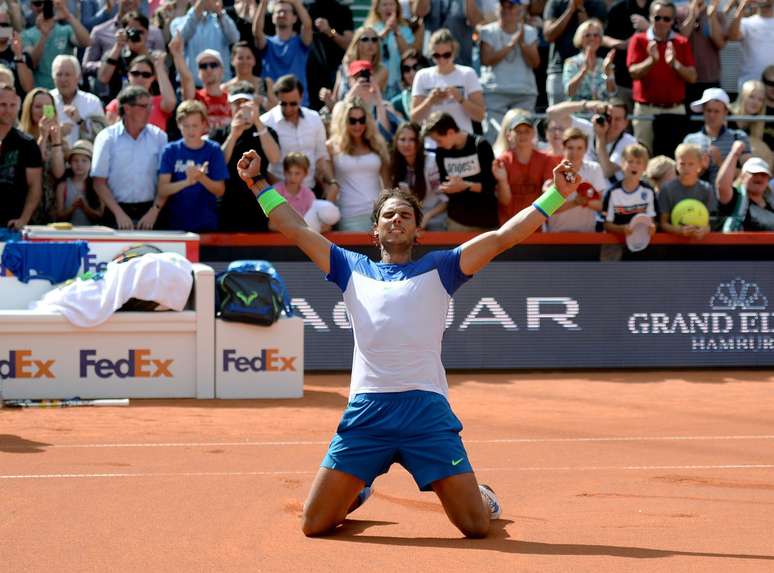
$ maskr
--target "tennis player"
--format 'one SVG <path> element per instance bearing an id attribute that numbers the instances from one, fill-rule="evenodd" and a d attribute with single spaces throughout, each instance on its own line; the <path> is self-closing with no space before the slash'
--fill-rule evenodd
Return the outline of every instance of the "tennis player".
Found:
<path id="1" fill-rule="evenodd" d="M 553 170 L 553 185 L 530 206 L 520 211 L 496 230 L 483 233 L 452 250 L 434 251 L 413 262 L 412 253 L 422 216 L 421 207 L 411 192 L 398 189 L 384 191 L 375 202 L 373 235 L 381 251 L 381 262 L 375 263 L 366 256 L 342 249 L 309 227 L 280 194 L 259 177 L 261 160 L 254 149 L 243 154 L 237 165 L 239 175 L 253 191 L 272 226 L 292 241 L 342 290 L 354 333 L 354 351 L 349 402 L 305 502 L 302 529 L 307 537 L 330 533 L 369 495 L 372 482 L 396 461 L 411 473 L 420 490 L 436 492 L 450 521 L 467 537 L 479 538 L 487 536 L 491 519 L 498 519 L 501 505 L 489 486 L 479 485 L 458 432 L 463 428 L 447 402 L 448 386 L 441 358 L 441 344 L 449 302 L 454 292 L 498 255 L 532 234 L 576 190 L 579 180 L 575 166 L 565 160 Z"/>

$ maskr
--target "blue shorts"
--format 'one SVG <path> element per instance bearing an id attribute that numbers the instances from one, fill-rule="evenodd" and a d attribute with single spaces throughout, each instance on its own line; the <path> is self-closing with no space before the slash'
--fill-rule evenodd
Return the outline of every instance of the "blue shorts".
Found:
<path id="1" fill-rule="evenodd" d="M 405 392 L 357 394 L 349 403 L 343 415 L 322 466 L 354 475 L 370 486 L 376 477 L 387 472 L 393 463 L 399 463 L 411 473 L 420 490 L 429 491 L 434 481 L 455 475 L 473 471 L 459 433 L 462 429 L 462 424 L 452 411 L 445 397 L 434 392 L 414 390 Z"/>

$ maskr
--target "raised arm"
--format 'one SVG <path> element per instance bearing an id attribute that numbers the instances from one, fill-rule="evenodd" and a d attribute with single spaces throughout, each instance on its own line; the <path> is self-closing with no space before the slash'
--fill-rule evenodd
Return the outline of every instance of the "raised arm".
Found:
<path id="1" fill-rule="evenodd" d="M 534 205 L 539 204 L 546 206 L 543 200 L 547 199 L 552 206 L 551 211 L 557 207 L 556 203 L 562 204 L 555 195 L 558 191 L 562 198 L 566 198 L 577 189 L 580 179 L 576 172 L 576 168 L 568 161 L 564 160 L 553 169 L 553 178 L 555 190 L 548 191 L 534 204 L 523 209 L 503 224 L 499 229 L 481 234 L 463 244 L 460 261 L 460 267 L 463 273 L 470 275 L 477 273 L 498 255 L 513 247 L 528 237 L 546 221 L 546 215 Z"/>
<path id="2" fill-rule="evenodd" d="M 268 4 L 268 0 L 260 0 L 253 20 L 252 29 L 256 42 L 256 46 L 259 50 L 263 50 L 267 44 L 267 40 L 264 33 L 265 19 Z"/>
<path id="3" fill-rule="evenodd" d="M 733 183 L 736 176 L 736 170 L 738 161 L 746 149 L 743 141 L 735 141 L 730 151 L 722 163 L 718 171 L 715 182 L 717 191 L 718 201 L 724 205 L 730 202 L 733 197 Z"/>
<path id="4" fill-rule="evenodd" d="M 195 85 L 193 76 L 185 60 L 183 39 L 179 31 L 169 45 L 169 51 L 172 56 L 175 67 L 180 77 L 181 91 L 183 100 L 190 100 L 195 98 Z"/>
<path id="5" fill-rule="evenodd" d="M 283 199 L 278 201 L 281 196 L 277 191 L 270 187 L 266 181 L 261 179 L 256 179 L 260 173 L 260 157 L 254 149 L 243 154 L 237 165 L 237 170 L 240 177 L 260 200 L 261 206 L 267 214 L 271 227 L 281 233 L 301 249 L 315 264 L 322 271 L 327 275 L 330 271 L 330 258 L 331 242 L 320 234 L 308 227 L 301 215 Z"/>

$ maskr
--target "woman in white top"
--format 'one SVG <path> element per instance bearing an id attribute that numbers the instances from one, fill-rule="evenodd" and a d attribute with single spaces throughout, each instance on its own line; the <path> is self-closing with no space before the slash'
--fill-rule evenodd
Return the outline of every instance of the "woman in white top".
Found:
<path id="1" fill-rule="evenodd" d="M 458 45 L 450 31 L 444 27 L 433 33 L 429 42 L 429 48 L 436 65 L 417 71 L 412 88 L 412 105 L 411 120 L 419 124 L 435 111 L 443 111 L 452 115 L 460 129 L 469 133 L 473 131 L 472 121 L 483 122 L 485 115 L 485 104 L 483 92 L 474 68 L 455 64 L 454 59 L 458 50 Z"/>
<path id="2" fill-rule="evenodd" d="M 390 181 L 389 164 L 386 143 L 378 132 L 374 119 L 367 111 L 364 103 L 357 99 L 345 103 L 343 112 L 337 116 L 328 145 L 329 154 L 332 158 L 334 179 L 330 186 L 326 199 L 337 203 L 341 211 L 341 218 L 337 230 L 346 231 L 369 231 L 373 226 L 371 215 L 374 203 L 385 184 Z"/>
<path id="3" fill-rule="evenodd" d="M 434 154 L 426 152 L 424 148 L 424 140 L 421 136 L 421 128 L 417 123 L 404 122 L 397 128 L 393 142 L 391 158 L 392 180 L 391 187 L 405 187 L 413 193 L 421 203 L 423 216 L 420 227 L 432 231 L 447 231 L 447 213 L 448 197 L 439 190 L 440 184 L 440 175 Z"/>

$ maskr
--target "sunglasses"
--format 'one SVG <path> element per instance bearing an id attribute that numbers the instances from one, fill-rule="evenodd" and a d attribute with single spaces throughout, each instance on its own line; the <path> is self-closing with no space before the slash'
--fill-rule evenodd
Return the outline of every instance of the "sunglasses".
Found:
<path id="1" fill-rule="evenodd" d="M 3 22 L 4 23 L 0 23 L 0 28 L 11 28 L 12 26 L 12 24 L 11 23 Z"/>
<path id="2" fill-rule="evenodd" d="M 774 87 L 774 80 L 771 80 L 764 77 L 763 79 L 762 77 L 762 81 L 766 86 L 773 87 Z"/>
<path id="3" fill-rule="evenodd" d="M 44 0 L 33 0 L 31 3 L 31 5 L 39 7 L 44 5 Z"/>
<path id="4" fill-rule="evenodd" d="M 287 102 L 283 101 L 278 104 L 282 107 L 297 107 L 299 104 L 300 103 L 295 101 Z"/>
<path id="5" fill-rule="evenodd" d="M 353 126 L 358 124 L 365 125 L 366 123 L 366 116 L 356 117 L 350 117 L 352 116 L 348 117 L 348 123 Z"/>
<path id="6" fill-rule="evenodd" d="M 136 70 L 131 70 L 128 72 L 130 76 L 135 77 L 141 77 L 145 79 L 149 79 L 153 77 L 153 73 L 152 72 Z"/>
<path id="7" fill-rule="evenodd" d="M 584 38 L 588 38 L 601 37 L 601 34 L 599 33 L 587 33 L 583 35 Z"/>
<path id="8" fill-rule="evenodd" d="M 662 22 L 668 23 L 672 22 L 673 18 L 670 16 L 663 16 L 657 15 L 655 16 L 654 17 L 654 21 L 657 22 L 664 21 Z"/>
<path id="9" fill-rule="evenodd" d="M 359 39 L 360 42 L 364 43 L 368 43 L 368 42 L 377 44 L 378 42 L 379 44 L 379 38 L 374 36 L 375 37 L 368 36 L 364 36 Z"/>
<path id="10" fill-rule="evenodd" d="M 450 59 L 452 56 L 452 52 L 446 52 L 444 53 L 433 53 L 432 56 L 433 59 Z"/>
<path id="11" fill-rule="evenodd" d="M 407 65 L 405 64 L 401 65 L 401 71 L 402 73 L 406 73 L 412 71 L 417 71 L 423 68 L 421 66 L 419 63 L 416 63 L 412 65 Z"/>
<path id="12" fill-rule="evenodd" d="M 216 69 L 220 67 L 220 63 L 213 61 L 209 61 L 211 62 L 202 62 L 198 64 L 198 68 L 201 70 L 212 69 Z"/>

